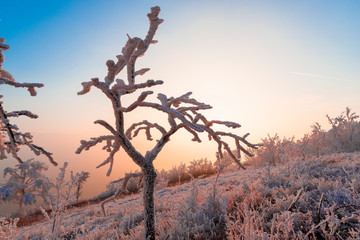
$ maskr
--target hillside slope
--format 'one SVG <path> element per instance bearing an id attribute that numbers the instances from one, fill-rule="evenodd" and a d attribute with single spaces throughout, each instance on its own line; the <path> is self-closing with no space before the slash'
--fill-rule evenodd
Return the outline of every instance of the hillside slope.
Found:
<path id="1" fill-rule="evenodd" d="M 157 191 L 155 195 L 156 211 L 156 221 L 158 239 L 271 239 L 275 238 L 284 239 L 360 239 L 360 153 L 340 153 L 320 157 L 316 157 L 303 161 L 292 161 L 280 166 L 262 167 L 251 167 L 247 170 L 223 173 L 218 179 L 215 198 L 213 193 L 216 176 L 198 180 L 178 186 L 166 188 Z M 119 199 L 115 202 L 109 202 L 106 206 L 107 217 L 103 216 L 100 205 L 96 204 L 82 208 L 69 209 L 63 222 L 62 229 L 62 239 L 142 239 L 143 224 L 142 205 L 142 195 L 138 194 Z M 46 221 L 42 221 L 30 226 L 16 228 L 5 235 L 12 239 L 49 239 L 52 224 Z"/>

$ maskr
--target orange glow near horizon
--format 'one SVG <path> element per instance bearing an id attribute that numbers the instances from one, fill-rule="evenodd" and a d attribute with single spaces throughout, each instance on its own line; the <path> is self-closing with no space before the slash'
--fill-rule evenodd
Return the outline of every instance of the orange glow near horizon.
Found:
<path id="1" fill-rule="evenodd" d="M 327 130 L 326 114 L 337 116 L 348 106 L 358 113 L 360 109 L 359 93 L 360 75 L 358 48 L 358 12 L 347 13 L 354 8 L 332 8 L 310 1 L 301 3 L 296 1 L 276 3 L 245 1 L 178 1 L 151 0 L 141 3 L 136 1 L 78 3 L 44 18 L 43 22 L 34 22 L 25 29 L 13 27 L 2 18 L 0 23 L 10 27 L 3 33 L 9 35 L 8 42 L 12 48 L 5 53 L 6 59 L 4 66 L 20 82 L 43 82 L 46 86 L 40 89 L 35 98 L 29 96 L 26 90 L 2 87 L 4 106 L 8 111 L 27 109 L 39 115 L 39 119 L 20 118 L 15 120 L 21 130 L 33 133 L 35 142 L 54 154 L 55 160 L 61 164 L 69 161 L 69 169 L 75 172 L 86 171 L 91 173 L 84 196 L 89 196 L 102 192 L 109 181 L 122 177 L 125 172 L 140 170 L 122 150 L 117 154 L 111 177 L 106 177 L 107 165 L 96 169 L 108 156 L 107 152 L 101 150 L 102 144 L 78 155 L 74 154 L 81 141 L 107 134 L 107 130 L 93 122 L 100 119 L 114 125 L 113 112 L 110 102 L 96 87 L 83 97 L 75 94 L 82 89 L 81 83 L 95 77 L 103 79 L 107 72 L 106 60 L 116 58 L 127 39 L 126 35 L 144 37 L 148 29 L 148 5 L 159 5 L 163 8 L 160 17 L 166 20 L 161 24 L 155 37 L 159 44 L 151 45 L 145 55 L 137 60 L 135 69 L 148 68 L 152 69 L 143 76 L 137 77 L 137 83 L 151 79 L 164 81 L 163 85 L 150 88 L 155 93 L 147 99 L 158 103 L 157 94 L 163 93 L 170 97 L 176 97 L 191 91 L 191 97 L 214 107 L 202 113 L 208 118 L 239 123 L 242 127 L 231 131 L 241 136 L 250 132 L 248 140 L 256 144 L 268 135 L 273 136 L 302 138 L 317 121 Z M 206 158 L 214 162 L 217 146 L 213 141 L 209 142 L 206 133 L 199 134 L 202 143 L 191 142 L 192 136 L 184 131 L 178 131 L 153 163 L 157 169 L 168 169 L 183 162 L 187 163 L 195 159 Z M 166 114 L 143 108 L 126 115 L 126 126 L 146 119 L 167 126 Z M 142 154 L 156 145 L 156 133 L 153 141 L 148 142 L 142 133 L 132 141 Z M 128 106 L 137 97 L 138 93 L 123 98 L 124 106 Z M 58 169 L 51 167 L 49 171 L 53 177 L 58 173 Z M 121 73 L 118 78 L 126 79 L 125 73 Z"/>

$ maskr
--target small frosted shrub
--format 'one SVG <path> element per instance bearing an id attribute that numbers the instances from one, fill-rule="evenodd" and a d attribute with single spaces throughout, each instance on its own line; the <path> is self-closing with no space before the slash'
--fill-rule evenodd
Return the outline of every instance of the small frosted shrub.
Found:
<path id="1" fill-rule="evenodd" d="M 297 148 L 293 138 L 285 138 L 281 139 L 277 134 L 273 137 L 269 136 L 263 139 L 261 143 L 262 147 L 255 151 L 256 155 L 254 159 L 249 162 L 256 162 L 256 165 L 274 165 L 281 164 L 289 160 L 289 158 L 297 156 Z"/>
<path id="2" fill-rule="evenodd" d="M 164 181 L 167 181 L 168 185 L 175 185 L 191 180 L 191 178 L 188 172 L 186 164 L 182 163 L 178 164 L 180 165 L 176 165 L 171 168 L 172 169 L 166 170 L 162 169 L 162 170 L 158 172 L 158 177 Z"/>
<path id="3" fill-rule="evenodd" d="M 191 161 L 189 166 L 188 167 L 188 175 L 189 173 L 192 177 L 196 178 L 200 176 L 208 176 L 212 175 L 216 173 L 216 167 L 212 164 L 213 163 L 205 158 L 203 159 L 195 160 Z"/>
<path id="4" fill-rule="evenodd" d="M 162 181 L 167 181 L 168 185 L 174 185 L 189 181 L 193 178 L 197 178 L 200 176 L 205 176 L 207 177 L 215 174 L 216 172 L 216 164 L 214 164 L 210 161 L 205 158 L 203 159 L 195 160 L 191 161 L 189 165 L 182 163 L 177 166 L 173 166 L 169 171 L 162 170 L 158 173 L 159 177 L 160 178 L 164 180 Z M 225 153 L 224 156 L 226 155 Z"/>
<path id="5" fill-rule="evenodd" d="M 198 203 L 198 190 L 194 182 L 189 196 L 183 205 L 181 205 L 177 215 L 175 228 L 171 229 L 172 232 L 169 239 L 226 239 L 226 226 L 227 220 L 226 207 L 227 201 L 222 201 L 219 197 L 215 197 L 212 191 L 205 199 L 202 203 Z"/>
<path id="6" fill-rule="evenodd" d="M 142 185 L 143 184 L 139 183 L 139 180 L 135 178 L 131 178 L 131 180 L 130 178 L 127 184 L 126 189 L 129 195 L 130 194 L 134 194 L 139 193 L 142 187 Z"/>
<path id="7" fill-rule="evenodd" d="M 120 229 L 122 229 L 124 235 L 129 235 L 131 234 L 131 230 L 137 226 L 142 222 L 144 221 L 144 218 L 143 213 L 139 213 L 141 214 L 130 214 L 130 216 L 123 221 L 120 227 Z"/>

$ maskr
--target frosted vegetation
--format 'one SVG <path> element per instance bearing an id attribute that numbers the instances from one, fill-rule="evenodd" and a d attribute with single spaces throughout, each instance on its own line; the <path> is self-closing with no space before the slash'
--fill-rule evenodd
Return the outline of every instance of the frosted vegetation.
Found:
<path id="1" fill-rule="evenodd" d="M 200 178 L 184 184 L 168 187 L 161 185 L 155 194 L 156 235 L 158 239 L 359 239 L 360 205 L 360 153 L 335 153 L 323 155 L 319 157 L 313 156 L 304 161 L 300 159 L 293 159 L 276 166 L 249 167 L 246 171 L 236 171 L 230 168 L 219 177 L 214 195 L 214 187 L 216 176 L 205 178 Z M 104 216 L 100 205 L 96 204 L 85 207 L 73 207 L 66 211 L 61 228 L 61 236 L 65 239 L 142 239 L 144 229 L 143 225 L 142 200 L 141 193 L 121 197 L 106 204 L 106 216 Z M 11 225 L 7 225 L 13 239 L 48 239 L 51 234 L 52 224 L 47 221 L 43 220 L 29 226 L 19 227 L 14 231 Z"/>
<path id="2" fill-rule="evenodd" d="M 319 141 L 315 141 L 319 135 L 313 131 L 299 140 L 287 139 L 281 140 L 278 136 L 264 138 L 264 146 L 257 151 L 253 159 L 246 162 L 247 170 L 238 170 L 234 164 L 224 169 L 217 180 L 216 174 L 219 169 L 219 164 L 203 159 L 192 161 L 189 165 L 181 164 L 167 171 L 159 169 L 155 195 L 156 238 L 161 239 L 360 239 L 360 152 L 340 147 L 339 142 L 347 146 L 359 146 L 360 127 L 355 113 L 351 115 L 356 118 L 347 124 L 346 113 L 352 113 L 347 109 L 337 119 L 345 118 L 343 124 L 333 126 L 330 122 L 330 130 L 321 130 L 324 144 L 319 148 Z M 127 185 L 127 190 L 105 205 L 106 216 L 99 203 L 87 203 L 90 205 L 79 207 L 74 206 L 65 211 L 58 234 L 64 239 L 142 239 L 144 232 L 144 219 L 142 207 L 142 185 L 137 178 L 131 178 Z M 53 236 L 53 223 L 44 218 L 29 225 L 20 227 L 21 220 L 15 219 L 8 223 L 9 219 L 3 219 L 2 235 L 17 239 L 48 239 Z M 108 190 L 95 198 L 99 200 L 112 195 L 121 181 L 108 185 Z M 307 152 L 298 151 L 305 148 L 300 144 L 306 139 Z M 290 144 L 298 146 L 291 151 Z M 275 156 L 280 156 L 274 161 L 269 159 Z M 221 163 L 226 163 L 226 155 Z"/>
<path id="3" fill-rule="evenodd" d="M 337 117 L 326 116 L 330 125 L 330 129 L 325 131 L 319 123 L 315 123 L 312 127 L 312 131 L 299 140 L 295 140 L 294 138 L 285 138 L 281 139 L 278 135 L 272 136 L 274 137 L 269 136 L 262 140 L 263 148 L 256 150 L 256 157 L 252 158 L 247 158 L 247 163 L 256 165 L 261 164 L 269 164 L 273 165 L 288 161 L 289 159 L 300 158 L 303 160 L 313 156 L 320 156 L 333 153 L 350 152 L 360 152 L 360 129 L 359 116 L 348 107 Z"/>
<path id="4" fill-rule="evenodd" d="M 5 168 L 4 173 L 5 182 L 0 186 L 0 202 L 13 202 L 19 205 L 19 212 L 10 216 L 0 218 L 0 239 L 144 239 L 199 239 L 360 239 L 360 127 L 359 116 L 348 108 L 337 117 L 326 116 L 331 127 L 326 131 L 318 123 L 314 124 L 310 133 L 297 140 L 293 138 L 281 138 L 277 135 L 264 138 L 261 144 L 253 144 L 247 141 L 248 133 L 241 137 L 230 132 L 214 131 L 213 125 L 222 125 L 228 128 L 239 128 L 239 124 L 227 121 L 209 120 L 199 112 L 212 108 L 190 97 L 190 92 L 176 98 L 158 94 L 159 104 L 145 101 L 152 91 L 141 92 L 136 101 L 127 107 L 121 106 L 121 97 L 164 83 L 160 80 L 149 80 L 135 85 L 135 76 L 145 74 L 149 69 L 135 70 L 135 60 L 142 56 L 150 45 L 157 42 L 153 38 L 158 26 L 164 21 L 158 18 L 161 9 L 155 6 L 148 15 L 150 23 L 149 31 L 145 39 L 128 37 L 128 41 L 115 62 L 110 59 L 107 63 L 108 73 L 103 82 L 94 77 L 90 82 L 82 82 L 83 90 L 78 94 L 85 94 L 93 87 L 101 90 L 113 104 L 116 127 L 102 120 L 94 121 L 107 129 L 111 134 L 82 141 L 77 153 L 87 150 L 99 143 L 105 142 L 104 150 L 109 151 L 109 156 L 99 167 L 108 165 L 111 172 L 116 153 L 122 148 L 141 168 L 142 172 L 128 173 L 122 178 L 109 184 L 106 191 L 91 200 L 79 202 L 81 190 L 89 176 L 88 172 L 72 173 L 66 178 L 67 163 L 62 167 L 56 180 L 45 176 L 46 164 L 33 160 L 23 161 L 18 155 L 21 145 L 30 148 L 36 155 L 43 154 L 55 165 L 50 153 L 33 143 L 31 134 L 21 132 L 17 126 L 10 123 L 9 118 L 21 116 L 36 118 L 35 114 L 28 111 L 6 112 L 0 101 L 0 160 L 11 156 L 20 163 L 13 168 Z M 193 135 L 193 141 L 201 142 L 198 133 L 204 132 L 219 145 L 215 163 L 206 159 L 194 160 L 187 165 L 182 163 L 169 170 L 155 170 L 152 163 L 172 135 L 182 128 Z M 169 124 L 168 128 L 146 121 L 134 123 L 125 132 L 123 116 L 139 107 L 151 108 L 167 114 Z M 18 83 L 2 66 L 5 58 L 3 52 L 10 48 L 0 37 L 0 84 L 29 89 L 30 95 L 36 95 L 35 89 L 44 85 L 36 83 Z M 160 131 L 161 136 L 154 148 L 143 156 L 134 148 L 130 140 L 144 130 L 148 140 L 152 140 L 152 130 Z M 128 82 L 114 77 L 126 67 Z M 34 213 L 26 216 L 22 205 L 33 205 Z M 232 152 L 225 138 L 231 139 L 237 149 Z M 237 169 L 246 167 L 247 171 Z"/>

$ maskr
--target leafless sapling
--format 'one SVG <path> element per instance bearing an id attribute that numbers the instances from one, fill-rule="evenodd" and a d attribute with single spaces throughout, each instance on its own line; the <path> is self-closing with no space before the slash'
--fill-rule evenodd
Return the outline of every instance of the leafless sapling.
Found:
<path id="1" fill-rule="evenodd" d="M 46 197 L 44 201 L 49 207 L 49 214 L 40 204 L 39 207 L 41 211 L 48 221 L 52 223 L 51 230 L 50 239 L 58 239 L 61 232 L 62 223 L 64 219 L 67 206 L 76 199 L 76 192 L 74 194 L 74 187 L 76 191 L 82 174 L 77 173 L 75 174 L 71 171 L 70 179 L 68 181 L 65 179 L 66 169 L 68 165 L 68 162 L 64 162 L 63 166 L 60 171 L 56 180 L 53 180 L 48 177 L 44 177 L 43 180 L 48 187 L 48 191 Z"/>
<path id="2" fill-rule="evenodd" d="M 199 112 L 212 108 L 211 106 L 191 98 L 191 91 L 178 97 L 169 97 L 162 93 L 158 94 L 159 103 L 145 101 L 153 92 L 145 89 L 164 83 L 160 80 L 148 80 L 142 83 L 135 83 L 136 76 L 145 74 L 150 68 L 145 68 L 138 70 L 135 67 L 136 60 L 143 55 L 151 44 L 158 43 L 153 38 L 159 25 L 164 21 L 158 17 L 161 7 L 153 7 L 148 15 L 150 26 L 145 39 L 129 36 L 127 41 L 116 61 L 110 60 L 106 62 L 108 73 L 102 82 L 99 78 L 92 78 L 90 82 L 82 82 L 83 89 L 77 94 L 82 95 L 88 93 L 93 86 L 102 91 L 111 102 L 115 118 L 115 125 L 113 126 L 103 120 L 93 122 L 102 126 L 108 130 L 110 134 L 93 138 L 88 141 L 82 140 L 81 144 L 76 153 L 80 154 L 83 150 L 87 150 L 101 142 L 106 143 L 104 148 L 111 154 L 98 167 L 109 164 L 107 175 L 111 174 L 115 155 L 121 147 L 141 169 L 143 175 L 144 189 L 143 193 L 145 228 L 145 239 L 155 239 L 154 196 L 155 179 L 157 175 L 153 163 L 158 154 L 169 141 L 171 136 L 181 129 L 187 130 L 193 137 L 192 141 L 201 142 L 198 133 L 206 132 L 210 140 L 214 140 L 218 145 L 218 151 L 221 158 L 224 151 L 228 152 L 231 157 L 240 167 L 245 169 L 238 158 L 241 152 L 251 155 L 241 144 L 254 148 L 258 147 L 246 140 L 248 134 L 242 137 L 230 132 L 217 131 L 213 129 L 213 125 L 223 125 L 229 128 L 240 128 L 239 124 L 233 122 L 214 120 L 209 120 Z M 141 108 L 151 108 L 167 114 L 169 126 L 162 126 L 157 123 L 152 123 L 146 120 L 133 124 L 125 130 L 125 114 Z M 144 155 L 137 151 L 131 141 L 141 131 L 145 131 L 148 140 L 152 140 L 152 130 L 157 130 L 161 135 L 155 146 Z M 135 101 L 127 107 L 123 106 L 122 97 L 131 94 L 135 94 L 141 92 Z M 224 138 L 231 138 L 235 143 L 238 157 L 233 154 L 228 143 Z M 127 74 L 127 84 L 124 80 L 115 78 L 123 69 Z"/>

